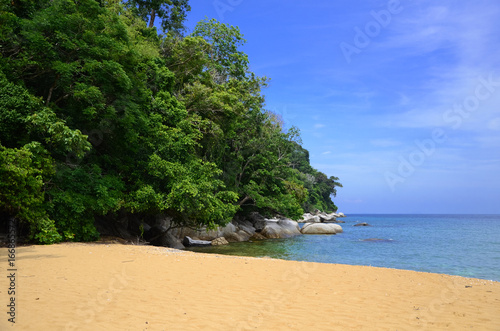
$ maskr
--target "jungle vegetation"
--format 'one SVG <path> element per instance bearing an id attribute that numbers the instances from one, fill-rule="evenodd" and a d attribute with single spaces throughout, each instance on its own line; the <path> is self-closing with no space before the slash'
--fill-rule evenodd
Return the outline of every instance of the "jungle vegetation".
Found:
<path id="1" fill-rule="evenodd" d="M 26 227 L 29 241 L 46 244 L 62 241 L 91 241 L 100 237 L 94 224 L 95 217 L 105 217 L 111 221 L 123 212 L 142 216 L 165 214 L 173 217 L 176 224 L 215 227 L 230 221 L 236 213 L 260 212 L 296 218 L 310 210 L 337 211 L 331 199 L 340 185 L 337 177 L 328 177 L 310 166 L 308 150 L 302 148 L 298 128 L 284 129 L 280 116 L 266 110 L 263 91 L 269 79 L 250 72 L 248 56 L 240 50 L 245 40 L 239 28 L 208 19 L 200 22 L 192 32 L 187 33 L 183 23 L 190 8 L 187 0 L 130 0 L 125 2 L 98 0 L 0 0 L 0 211 L 4 219 L 15 218 Z"/>

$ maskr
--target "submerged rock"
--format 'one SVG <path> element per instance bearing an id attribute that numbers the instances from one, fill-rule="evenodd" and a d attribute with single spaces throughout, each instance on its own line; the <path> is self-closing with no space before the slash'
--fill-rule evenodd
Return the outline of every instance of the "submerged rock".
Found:
<path id="1" fill-rule="evenodd" d="M 373 238 L 367 238 L 369 239 L 364 239 L 360 241 L 367 242 L 391 242 L 394 240 L 390 239 Z"/>
<path id="2" fill-rule="evenodd" d="M 371 226 L 371 225 L 365 222 L 361 223 L 359 223 L 352 226 L 358 227 L 359 226 Z"/>

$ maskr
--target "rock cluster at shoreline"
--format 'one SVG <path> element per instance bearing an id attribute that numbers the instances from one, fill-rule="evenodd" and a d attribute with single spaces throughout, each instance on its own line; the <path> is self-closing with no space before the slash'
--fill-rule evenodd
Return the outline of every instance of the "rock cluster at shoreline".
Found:
<path id="1" fill-rule="evenodd" d="M 305 213 L 302 218 L 302 219 L 297 222 L 301 223 L 345 223 L 344 221 L 338 220 L 336 219 L 339 218 L 344 217 L 346 216 L 342 213 L 330 213 L 320 212 L 318 211 L 312 214 L 310 213 Z"/>
<path id="2" fill-rule="evenodd" d="M 225 226 L 214 230 L 201 229 L 195 230 L 187 228 L 176 229 L 172 230 L 172 235 L 185 243 L 189 244 L 189 241 L 184 241 L 184 238 L 188 237 L 194 240 L 216 241 L 217 245 L 220 242 L 237 242 L 253 240 L 287 238 L 302 234 L 298 222 L 285 218 L 274 218 L 268 219 L 257 213 L 252 213 L 246 218 L 236 218 Z"/>
<path id="3" fill-rule="evenodd" d="M 268 219 L 257 213 L 252 213 L 246 218 L 236 218 L 230 223 L 224 227 L 214 230 L 208 231 L 205 229 L 195 230 L 184 228 L 172 231 L 179 240 L 183 239 L 184 246 L 188 247 L 197 245 L 196 240 L 204 240 L 207 245 L 212 241 L 212 245 L 220 245 L 220 242 L 236 242 L 263 239 L 272 239 L 287 238 L 303 234 L 335 234 L 343 232 L 342 226 L 334 223 L 345 223 L 336 219 L 345 216 L 343 213 L 326 213 L 317 211 L 313 214 L 309 213 L 305 213 L 300 221 L 295 221 L 285 218 L 274 218 Z M 195 245 L 190 245 L 190 241 L 185 239 L 187 237 L 194 241 Z M 305 223 L 301 228 L 298 223 Z"/>
<path id="4" fill-rule="evenodd" d="M 246 216 L 238 216 L 225 226 L 212 231 L 205 228 L 196 229 L 185 227 L 178 228 L 172 227 L 172 217 L 158 215 L 155 220 L 151 220 L 147 223 L 139 223 L 139 219 L 129 219 L 117 224 L 113 229 L 99 229 L 109 235 L 117 235 L 125 239 L 133 239 L 139 233 L 150 245 L 182 249 L 186 247 L 223 245 L 232 242 L 239 242 L 255 240 L 287 238 L 304 234 L 334 234 L 342 232 L 342 227 L 336 223 L 345 223 L 336 219 L 346 216 L 342 213 L 326 213 L 318 211 L 312 213 L 305 213 L 301 219 L 296 221 L 283 217 L 266 218 L 255 211 Z M 305 223 L 302 227 L 298 223 Z"/>

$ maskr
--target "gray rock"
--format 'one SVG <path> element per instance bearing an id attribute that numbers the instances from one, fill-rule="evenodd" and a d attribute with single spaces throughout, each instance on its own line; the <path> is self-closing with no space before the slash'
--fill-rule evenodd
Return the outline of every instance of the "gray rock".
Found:
<path id="1" fill-rule="evenodd" d="M 181 243 L 179 239 L 177 238 L 172 234 L 168 232 L 165 234 L 164 234 L 162 238 L 164 245 L 161 246 L 163 246 L 178 249 L 185 249 L 185 246 Z"/>
<path id="2" fill-rule="evenodd" d="M 302 234 L 301 233 L 297 222 L 287 219 L 268 219 L 265 226 L 260 234 L 267 238 L 273 239 L 280 238 L 286 238 Z"/>
<path id="3" fill-rule="evenodd" d="M 176 238 L 173 234 L 169 232 L 165 232 L 167 229 L 154 226 L 148 231 L 144 235 L 145 239 L 149 241 L 151 245 L 157 246 L 168 247 L 178 249 L 183 249 L 185 248 L 178 238 Z"/>
<path id="4" fill-rule="evenodd" d="M 239 229 L 246 232 L 250 235 L 252 235 L 256 232 L 256 228 L 252 225 L 252 223 L 248 221 L 239 221 L 241 222 L 237 222 L 236 225 Z"/>
<path id="5" fill-rule="evenodd" d="M 248 232 L 242 230 L 238 230 L 236 233 L 236 235 L 241 239 L 238 241 L 248 241 L 253 234 L 249 234 Z"/>
<path id="6" fill-rule="evenodd" d="M 246 241 L 255 234 L 256 229 L 253 227 L 252 223 L 246 220 L 239 220 L 234 223 L 228 223 L 225 227 L 220 227 L 214 230 L 208 230 L 204 227 L 198 230 L 196 230 L 189 228 L 180 228 L 172 230 L 177 238 L 183 238 L 187 236 L 193 239 L 198 240 L 212 241 L 213 240 L 220 237 L 225 237 L 228 242 L 235 242 Z"/>
<path id="7" fill-rule="evenodd" d="M 302 219 L 297 222 L 306 223 L 317 223 L 321 222 L 321 220 L 319 216 L 310 214 L 311 213 L 305 213 L 302 218 Z"/>
<path id="8" fill-rule="evenodd" d="M 263 240 L 267 238 L 265 237 L 259 233 L 255 232 L 257 233 L 254 233 L 250 239 L 251 240 Z"/>
<path id="9" fill-rule="evenodd" d="M 263 236 L 270 239 L 274 239 L 281 238 L 281 236 L 282 228 L 279 226 L 277 221 L 275 222 L 267 222 L 266 224 L 260 233 Z"/>
<path id="10" fill-rule="evenodd" d="M 334 234 L 343 232 L 343 230 L 341 226 L 337 224 L 329 223 L 308 223 L 303 226 L 301 230 L 302 234 Z"/>
<path id="11" fill-rule="evenodd" d="M 196 232 L 193 236 L 193 237 L 197 237 L 198 239 L 206 241 L 210 241 L 222 235 L 221 231 L 219 229 L 213 230 L 209 230 L 203 229 L 201 230 Z"/>
<path id="12" fill-rule="evenodd" d="M 326 222 L 324 223 L 331 222 L 336 222 L 336 215 L 335 213 L 329 214 L 323 213 L 321 213 L 318 215 L 321 221 L 322 222 Z"/>
<path id="13" fill-rule="evenodd" d="M 359 226 L 371 226 L 371 225 L 365 222 L 361 223 L 358 223 L 352 226 L 358 227 Z"/>
<path id="14" fill-rule="evenodd" d="M 211 246 L 212 244 L 212 242 L 211 241 L 201 240 L 195 240 L 189 237 L 189 236 L 185 236 L 183 241 L 183 245 L 187 247 L 200 247 Z"/>
<path id="15" fill-rule="evenodd" d="M 263 217 L 263 216 L 256 212 L 252 212 L 249 217 L 251 222 L 256 230 L 258 232 L 262 231 L 266 225 L 266 218 Z"/>
<path id="16" fill-rule="evenodd" d="M 223 237 L 218 237 L 220 238 L 217 238 L 211 241 L 212 246 L 226 245 L 230 243 Z"/>
<path id="17" fill-rule="evenodd" d="M 278 221 L 278 225 L 282 228 L 285 235 L 289 237 L 301 234 L 300 229 L 300 225 L 299 227 L 298 222 L 288 219 L 281 219 Z"/>
<path id="18" fill-rule="evenodd" d="M 232 223 L 228 223 L 226 226 L 218 228 L 214 230 L 208 230 L 205 226 L 197 230 L 190 228 L 185 227 L 183 228 L 174 229 L 173 232 L 178 238 L 183 238 L 187 236 L 193 238 L 201 240 L 210 241 L 223 236 L 225 237 L 237 231 L 236 227 Z"/>
<path id="19" fill-rule="evenodd" d="M 252 236 L 246 232 L 242 230 L 236 230 L 236 232 L 226 232 L 224 235 L 228 242 L 239 242 L 246 241 Z"/>

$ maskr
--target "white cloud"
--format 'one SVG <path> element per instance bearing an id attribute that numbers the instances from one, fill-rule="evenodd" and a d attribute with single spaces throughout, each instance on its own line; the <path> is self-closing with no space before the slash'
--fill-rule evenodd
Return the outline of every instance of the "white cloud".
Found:
<path id="1" fill-rule="evenodd" d="M 437 7 L 433 2 L 423 1 L 416 4 L 406 3 L 404 12 L 392 21 L 387 38 L 373 45 L 373 51 L 379 52 L 381 64 L 398 68 L 402 63 L 412 66 L 414 76 L 408 75 L 407 82 L 401 81 L 396 93 L 402 97 L 394 103 L 390 114 L 379 116 L 377 123 L 387 127 L 416 128 L 426 128 L 438 126 L 452 127 L 457 121 L 444 120 L 445 114 L 457 104 L 462 105 L 467 98 L 475 96 L 475 90 L 479 83 L 481 77 L 487 78 L 492 74 L 495 82 L 499 81 L 500 73 L 499 26 L 500 7 L 496 1 L 484 0 L 477 3 L 464 3 L 458 6 L 452 1 L 444 0 Z M 497 89 L 489 100 L 481 100 L 478 110 L 462 116 L 458 130 L 472 130 L 479 134 L 483 134 L 486 127 L 494 131 L 498 124 L 490 116 L 500 113 L 500 88 Z"/>

